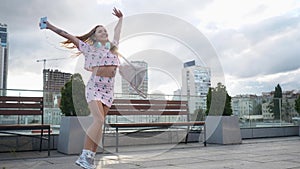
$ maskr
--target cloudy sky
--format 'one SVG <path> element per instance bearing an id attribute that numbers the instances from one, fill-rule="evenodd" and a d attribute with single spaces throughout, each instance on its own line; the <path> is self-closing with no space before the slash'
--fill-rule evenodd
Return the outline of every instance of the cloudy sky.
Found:
<path id="1" fill-rule="evenodd" d="M 194 51 L 207 50 L 211 48 L 206 46 L 208 42 L 215 51 L 218 61 L 213 60 L 216 70 L 212 73 L 221 71 L 225 79 L 221 80 L 225 84 L 230 95 L 245 94 L 255 94 L 259 95 L 263 92 L 272 91 L 278 83 L 284 90 L 300 90 L 300 1 L 296 0 L 244 0 L 240 1 L 234 0 L 134 0 L 54 0 L 50 1 L 36 0 L 0 0 L 0 23 L 8 24 L 9 42 L 9 67 L 8 88 L 15 89 L 42 89 L 42 76 L 43 62 L 36 62 L 41 59 L 47 59 L 46 68 L 59 70 L 71 73 L 83 71 L 78 67 L 82 66 L 82 57 L 72 58 L 73 52 L 60 47 L 59 43 L 64 39 L 47 30 L 40 30 L 38 26 L 39 18 L 46 15 L 50 22 L 74 35 L 82 35 L 98 24 L 107 25 L 108 29 L 118 20 L 111 14 L 113 7 L 120 8 L 125 15 L 122 36 L 123 40 L 120 44 L 120 51 L 126 55 L 138 60 L 139 58 L 148 62 L 152 70 L 149 76 L 151 77 L 150 92 L 158 91 L 170 94 L 174 90 L 180 87 L 181 83 L 180 75 L 183 62 L 188 61 L 194 58 L 201 64 L 211 67 L 211 54 L 203 52 L 197 55 Z M 170 34 L 161 28 L 165 23 L 161 23 L 163 16 L 171 17 L 174 22 L 169 23 Z M 141 34 L 127 33 L 138 28 L 145 32 Z M 186 30 L 175 24 L 180 23 L 187 26 Z M 152 30 L 157 29 L 156 34 L 151 34 Z M 182 34 L 180 38 L 172 33 Z M 190 33 L 185 33 L 188 29 Z"/>

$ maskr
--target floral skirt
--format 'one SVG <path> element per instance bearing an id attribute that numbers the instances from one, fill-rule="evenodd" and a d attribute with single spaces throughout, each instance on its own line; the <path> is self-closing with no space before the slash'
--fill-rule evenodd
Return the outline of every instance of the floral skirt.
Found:
<path id="1" fill-rule="evenodd" d="M 113 101 L 114 87 L 114 77 L 108 77 L 96 76 L 92 75 L 86 86 L 86 98 L 87 102 L 91 102 L 92 100 L 96 100 L 100 101 L 104 104 L 109 107 L 111 107 Z"/>

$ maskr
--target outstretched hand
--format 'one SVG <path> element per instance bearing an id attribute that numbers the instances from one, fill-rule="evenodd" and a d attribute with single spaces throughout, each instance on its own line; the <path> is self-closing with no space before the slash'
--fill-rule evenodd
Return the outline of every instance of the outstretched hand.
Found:
<path id="1" fill-rule="evenodd" d="M 123 16 L 122 12 L 114 7 L 113 12 L 112 14 L 119 18 L 123 17 Z"/>
<path id="2" fill-rule="evenodd" d="M 49 27 L 50 23 L 47 21 L 42 21 L 44 22 L 39 22 L 39 27 L 42 29 L 49 29 Z M 43 26 L 44 25 L 46 26 Z"/>

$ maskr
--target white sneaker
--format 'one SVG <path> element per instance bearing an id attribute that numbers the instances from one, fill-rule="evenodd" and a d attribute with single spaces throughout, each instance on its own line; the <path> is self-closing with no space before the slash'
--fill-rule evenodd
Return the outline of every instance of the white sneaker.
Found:
<path id="1" fill-rule="evenodd" d="M 96 167 L 95 163 L 94 165 L 95 154 L 93 152 L 89 151 L 86 152 L 84 150 L 76 161 L 76 165 L 80 166 L 85 169 L 95 169 Z"/>

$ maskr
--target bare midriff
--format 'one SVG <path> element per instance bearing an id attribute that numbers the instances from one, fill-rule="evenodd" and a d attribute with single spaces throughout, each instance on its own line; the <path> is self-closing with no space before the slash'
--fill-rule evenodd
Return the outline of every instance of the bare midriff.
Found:
<path id="1" fill-rule="evenodd" d="M 117 68 L 117 66 L 113 65 L 109 66 L 105 66 L 93 67 L 93 75 L 95 76 L 110 77 L 115 77 L 116 72 Z"/>

